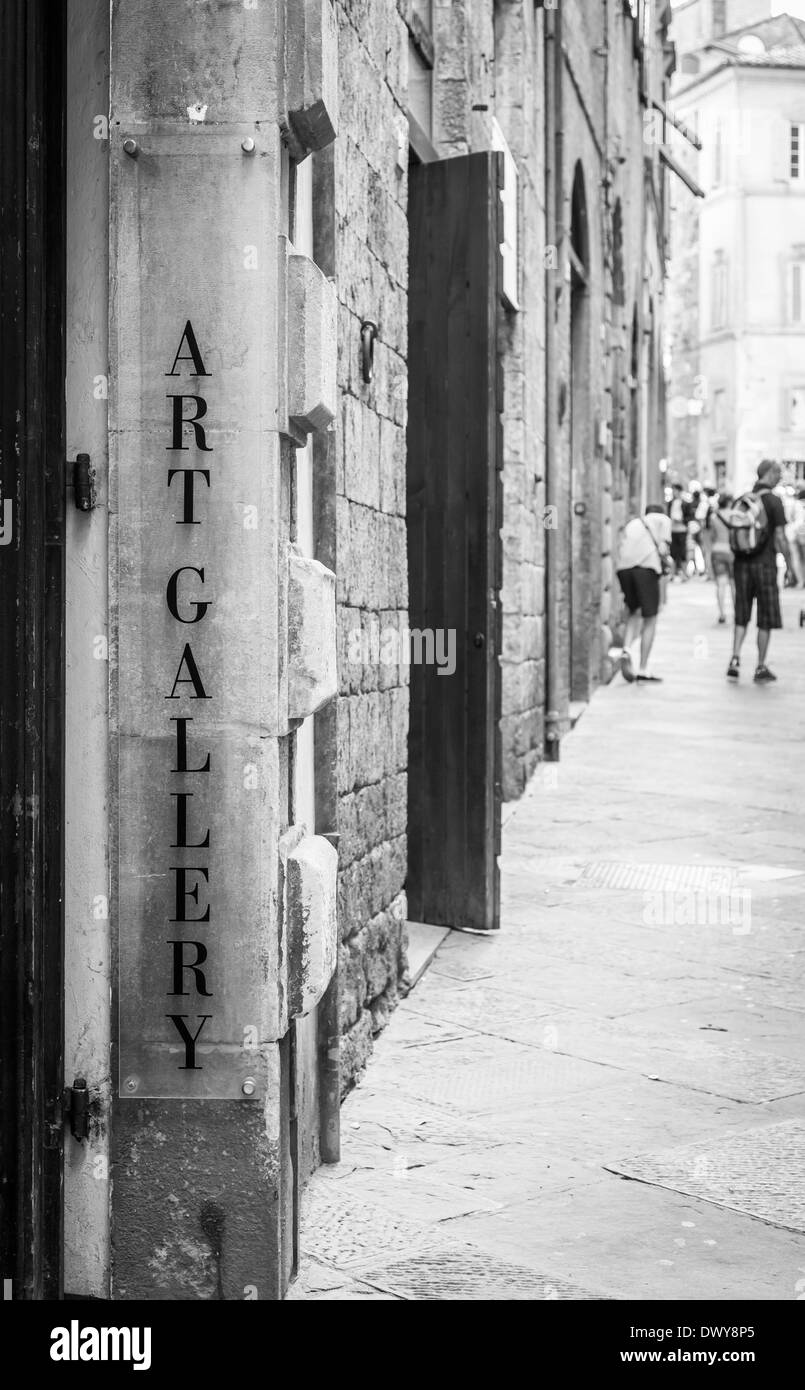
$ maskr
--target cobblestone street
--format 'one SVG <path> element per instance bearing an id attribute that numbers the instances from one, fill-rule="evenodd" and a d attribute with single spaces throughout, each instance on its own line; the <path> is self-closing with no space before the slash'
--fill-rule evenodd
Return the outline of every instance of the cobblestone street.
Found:
<path id="1" fill-rule="evenodd" d="M 342 1110 L 342 1163 L 317 1172 L 303 1197 L 302 1266 L 290 1299 L 793 1299 L 805 1297 L 805 1190 L 802 1177 L 805 1106 L 803 951 L 805 632 L 797 625 L 802 594 L 784 594 L 785 631 L 773 637 L 769 660 L 780 681 L 770 689 L 753 687 L 754 630 L 749 632 L 739 686 L 727 684 L 730 629 L 717 627 L 712 583 L 674 585 L 660 622 L 654 666 L 666 683 L 656 687 L 627 686 L 620 677 L 598 692 L 562 748 L 562 761 L 539 769 L 524 800 L 505 811 L 502 930 L 494 938 L 451 932 L 380 1038 L 366 1073 Z"/>

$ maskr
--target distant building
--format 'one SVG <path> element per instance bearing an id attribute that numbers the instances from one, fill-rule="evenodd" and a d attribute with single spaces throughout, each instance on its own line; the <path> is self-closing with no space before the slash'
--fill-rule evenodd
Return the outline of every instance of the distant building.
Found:
<path id="1" fill-rule="evenodd" d="M 726 6 L 726 23 L 744 20 L 742 27 L 722 28 L 724 6 L 694 0 L 673 12 L 678 65 L 673 96 L 675 116 L 698 135 L 703 149 L 698 153 L 682 135 L 675 135 L 674 152 L 704 192 L 701 199 L 677 184 L 672 225 L 673 252 L 668 319 L 671 366 L 669 475 L 740 490 L 750 484 L 761 457 L 782 461 L 787 481 L 805 481 L 805 22 L 786 15 L 770 17 L 768 0 Z"/>

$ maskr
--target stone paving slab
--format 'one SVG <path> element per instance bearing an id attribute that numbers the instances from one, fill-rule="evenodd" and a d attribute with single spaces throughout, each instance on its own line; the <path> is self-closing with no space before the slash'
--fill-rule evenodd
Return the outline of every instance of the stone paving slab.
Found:
<path id="1" fill-rule="evenodd" d="M 391 1212 L 350 1192 L 343 1191 L 340 1183 L 321 1179 L 308 1185 L 302 1201 L 302 1254 L 340 1269 L 363 1266 L 391 1259 L 433 1242 L 428 1226 Z"/>
<path id="2" fill-rule="evenodd" d="M 453 931 L 378 1041 L 367 1075 L 342 1107 L 342 1162 L 313 1176 L 302 1207 L 302 1268 L 291 1298 L 336 1300 L 735 1299 L 797 1300 L 805 1277 L 802 1182 L 805 1117 L 805 860 L 805 815 L 801 771 L 805 761 L 805 641 L 791 625 L 792 599 L 782 596 L 787 626 L 773 638 L 772 663 L 782 679 L 774 690 L 731 689 L 723 678 L 730 635 L 714 628 L 712 585 L 674 586 L 658 632 L 657 665 L 667 684 L 639 693 L 617 680 L 597 694 L 562 749 L 562 762 L 542 769 L 506 820 L 502 860 L 502 930 L 490 938 Z M 749 891 L 750 919 L 712 921 L 690 886 L 706 869 Z M 656 907 L 653 882 L 670 883 L 670 899 Z"/>
<path id="3" fill-rule="evenodd" d="M 738 1101 L 757 1103 L 805 1093 L 805 1062 L 797 1045 L 791 1042 L 792 1056 L 781 1056 L 754 1041 L 749 1047 L 729 1040 L 729 1035 L 679 1022 L 676 1027 L 663 1027 L 652 1010 L 648 1020 L 637 1015 L 612 1019 L 568 1013 L 555 1021 L 555 1046 L 562 1054 L 603 1061 L 611 1066 L 634 1071 L 659 1082 L 668 1082 Z M 689 1012 L 690 1001 L 676 1011 L 678 1015 Z"/>
<path id="4" fill-rule="evenodd" d="M 645 1300 L 797 1300 L 805 1265 L 805 1239 L 801 1234 L 767 1225 L 740 1213 L 679 1192 L 624 1179 L 604 1171 L 597 1181 L 504 1208 L 499 1212 L 450 1222 L 451 1233 L 498 1258 L 553 1272 L 556 1277 L 592 1289 L 601 1288 L 615 1298 Z"/>
<path id="5" fill-rule="evenodd" d="M 606 1165 L 609 1170 L 643 1182 L 675 1190 L 791 1230 L 805 1231 L 805 1121 L 791 1120 L 726 1137 L 651 1154 L 639 1155 Z"/>
<path id="6" fill-rule="evenodd" d="M 406 1091 L 445 1109 L 448 1113 L 478 1115 L 499 1107 L 502 1101 L 516 1105 L 525 1105 L 537 1098 L 605 1088 L 616 1083 L 617 1075 L 613 1068 L 582 1059 L 529 1049 L 513 1049 L 512 1054 L 502 1062 L 485 1063 L 453 1069 L 449 1067 L 404 1077 L 400 1083 Z"/>

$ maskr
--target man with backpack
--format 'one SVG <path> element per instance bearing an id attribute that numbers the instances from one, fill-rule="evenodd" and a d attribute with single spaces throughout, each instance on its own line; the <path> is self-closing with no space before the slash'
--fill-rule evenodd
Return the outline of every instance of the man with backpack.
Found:
<path id="1" fill-rule="evenodd" d="M 740 673 L 740 653 L 755 601 L 757 605 L 758 647 L 758 662 L 754 675 L 755 683 L 766 684 L 777 680 L 766 664 L 771 631 L 782 628 L 776 554 L 782 553 L 789 571 L 793 569 L 785 528 L 786 520 L 782 500 L 773 492 L 783 473 L 778 463 L 765 459 L 758 467 L 758 478 L 752 491 L 736 499 L 730 508 L 719 513 L 727 524 L 734 558 L 735 620 L 733 654 L 726 673 L 730 679 L 737 680 Z"/>

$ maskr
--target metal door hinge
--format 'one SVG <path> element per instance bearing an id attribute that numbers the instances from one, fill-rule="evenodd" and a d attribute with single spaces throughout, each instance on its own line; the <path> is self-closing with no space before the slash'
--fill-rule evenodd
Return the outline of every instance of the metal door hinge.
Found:
<path id="1" fill-rule="evenodd" d="M 91 467 L 90 455 L 86 453 L 78 453 L 72 464 L 75 508 L 85 512 L 93 509 L 95 505 L 94 473 Z"/>
<path id="2" fill-rule="evenodd" d="M 61 1112 L 61 1124 L 64 1125 L 69 1117 L 70 1129 L 73 1138 L 80 1142 L 88 1138 L 89 1128 L 89 1093 L 86 1080 L 81 1077 L 76 1077 L 73 1082 L 72 1087 L 65 1087 L 60 1108 Z"/>

